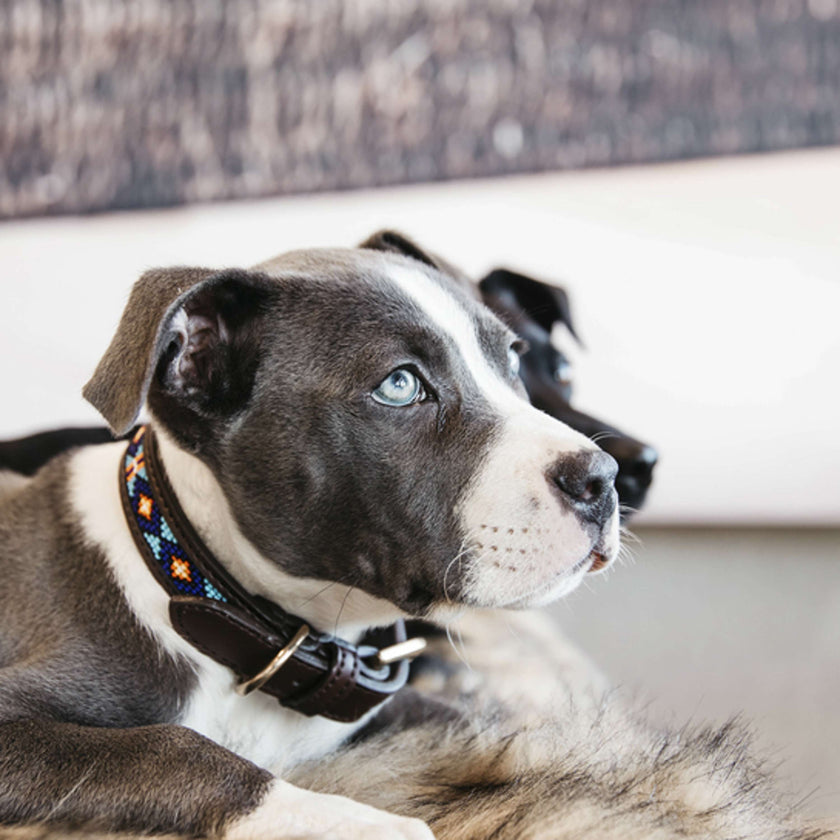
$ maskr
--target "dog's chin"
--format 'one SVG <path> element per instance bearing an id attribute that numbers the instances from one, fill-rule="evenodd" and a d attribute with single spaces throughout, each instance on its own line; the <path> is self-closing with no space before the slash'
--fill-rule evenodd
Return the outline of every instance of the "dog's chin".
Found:
<path id="1" fill-rule="evenodd" d="M 498 605 L 500 608 L 513 610 L 532 609 L 546 606 L 568 595 L 578 587 L 588 573 L 603 571 L 615 558 L 607 556 L 604 552 L 593 549 L 589 554 L 565 572 L 550 580 L 543 583 L 535 589 L 525 594 Z"/>
<path id="2" fill-rule="evenodd" d="M 555 548 L 558 538 L 549 542 L 542 534 L 533 539 L 530 533 L 524 536 L 509 529 L 507 541 L 504 535 L 497 536 L 491 550 L 476 540 L 474 554 L 465 568 L 458 599 L 465 605 L 481 608 L 522 609 L 544 606 L 565 596 L 578 587 L 586 574 L 601 572 L 614 562 L 620 551 L 620 537 L 617 512 L 605 526 L 596 533 L 586 527 L 566 528 L 559 551 Z"/>
<path id="3" fill-rule="evenodd" d="M 498 588 L 498 597 L 482 598 L 468 598 L 443 604 L 436 604 L 423 615 L 424 619 L 440 624 L 446 624 L 460 616 L 467 609 L 498 609 L 521 610 L 544 607 L 564 597 L 574 591 L 588 574 L 601 572 L 612 564 L 618 555 L 618 546 L 607 548 L 599 545 L 590 550 L 582 559 L 524 592 L 516 593 L 513 586 Z"/>

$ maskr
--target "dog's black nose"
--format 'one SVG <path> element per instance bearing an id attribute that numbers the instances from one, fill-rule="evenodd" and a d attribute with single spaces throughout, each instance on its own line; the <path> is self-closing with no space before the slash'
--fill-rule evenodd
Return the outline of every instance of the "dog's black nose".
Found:
<path id="1" fill-rule="evenodd" d="M 613 457 L 602 451 L 585 451 L 563 454 L 550 469 L 548 476 L 550 481 L 560 492 L 582 519 L 603 526 L 614 511 L 616 503 L 614 484 L 619 466 Z"/>

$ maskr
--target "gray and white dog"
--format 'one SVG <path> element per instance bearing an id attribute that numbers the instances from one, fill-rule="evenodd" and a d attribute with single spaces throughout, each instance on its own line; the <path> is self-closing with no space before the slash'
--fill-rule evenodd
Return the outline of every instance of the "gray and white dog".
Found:
<path id="1" fill-rule="evenodd" d="M 406 616 L 444 622 L 463 607 L 520 608 L 548 604 L 615 559 L 619 548 L 614 461 L 582 435 L 530 406 L 517 377 L 519 343 L 511 331 L 468 294 L 453 269 L 395 233 L 376 234 L 358 249 L 295 251 L 246 271 L 179 268 L 147 272 L 135 285 L 113 342 L 84 392 L 117 433 L 125 432 L 148 404 L 161 497 L 155 501 L 140 494 L 132 480 L 144 464 L 136 452 L 128 470 L 125 442 L 89 447 L 59 457 L 0 503 L 0 824 L 43 821 L 113 831 L 213 834 L 236 839 L 320 835 L 336 838 L 431 838 L 426 824 L 345 798 L 306 790 L 287 781 L 297 769 L 332 753 L 384 710 L 425 702 L 416 690 L 379 705 L 400 681 L 402 644 L 379 646 L 362 638 L 370 629 L 395 626 Z M 210 599 L 175 594 L 166 585 L 205 575 Z M 155 534 L 138 539 L 132 513 L 148 516 L 160 507 Z M 169 545 L 163 577 L 144 553 L 144 538 L 156 557 Z M 435 704 L 405 712 L 407 720 L 435 717 Z M 289 668 L 300 668 L 306 679 L 280 685 Z M 177 522 L 189 555 L 175 557 Z M 283 634 L 289 621 L 304 622 L 297 634 Z M 254 662 L 259 674 L 242 673 L 241 662 Z M 321 656 L 323 674 L 306 683 Z"/>

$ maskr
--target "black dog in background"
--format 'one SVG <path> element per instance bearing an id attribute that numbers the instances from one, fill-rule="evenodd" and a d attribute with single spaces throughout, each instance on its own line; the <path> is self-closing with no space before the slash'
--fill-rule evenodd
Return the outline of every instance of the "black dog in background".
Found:
<path id="1" fill-rule="evenodd" d="M 630 515 L 642 506 L 652 479 L 653 470 L 658 457 L 654 448 L 630 436 L 601 420 L 576 410 L 571 404 L 572 390 L 571 367 L 567 358 L 550 341 L 552 328 L 558 323 L 565 325 L 575 339 L 579 340 L 573 323 L 567 294 L 564 290 L 507 269 L 495 269 L 480 281 L 479 288 L 483 302 L 498 316 L 528 342 L 529 348 L 521 360 L 520 375 L 533 405 L 594 440 L 619 463 L 619 471 L 615 483 L 624 515 Z"/>
<path id="2" fill-rule="evenodd" d="M 481 280 L 478 287 L 484 303 L 528 342 L 529 348 L 521 360 L 520 375 L 533 405 L 591 438 L 618 461 L 619 471 L 615 482 L 624 517 L 630 515 L 643 505 L 651 480 L 658 453 L 650 446 L 632 437 L 605 422 L 576 410 L 571 405 L 572 388 L 571 369 L 568 359 L 551 343 L 550 334 L 555 323 L 564 324 L 577 339 L 567 295 L 564 290 L 507 269 L 496 269 Z M 53 457 L 73 447 L 113 441 L 110 431 L 102 426 L 52 430 L 9 441 L 0 441 L 0 470 L 7 470 L 26 476 L 32 475 Z"/>

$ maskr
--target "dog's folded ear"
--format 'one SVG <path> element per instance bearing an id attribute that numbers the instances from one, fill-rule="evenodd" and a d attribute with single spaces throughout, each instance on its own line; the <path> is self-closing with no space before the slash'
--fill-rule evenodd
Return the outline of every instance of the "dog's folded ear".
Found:
<path id="1" fill-rule="evenodd" d="M 421 248 L 411 240 L 398 232 L 390 230 L 382 230 L 373 234 L 357 247 L 364 249 L 383 251 L 400 254 L 419 261 L 436 269 L 441 269 L 441 261 Z"/>
<path id="2" fill-rule="evenodd" d="M 217 271 L 205 268 L 178 267 L 148 271 L 135 283 L 114 338 L 83 392 L 84 397 L 99 410 L 115 434 L 123 434 L 133 425 L 154 383 L 159 384 L 162 392 L 188 408 L 201 413 L 222 413 L 234 410 L 250 390 L 257 361 L 257 351 L 246 335 L 268 291 L 268 279 L 262 275 L 236 270 Z"/>
<path id="3" fill-rule="evenodd" d="M 564 289 L 537 280 L 528 276 L 503 268 L 499 268 L 492 271 L 479 282 L 479 289 L 484 300 L 494 309 L 499 308 L 498 304 L 507 304 L 504 309 L 510 309 L 512 305 L 522 310 L 549 333 L 556 322 L 564 324 L 576 340 L 580 341 L 574 326 L 568 297 Z"/>

